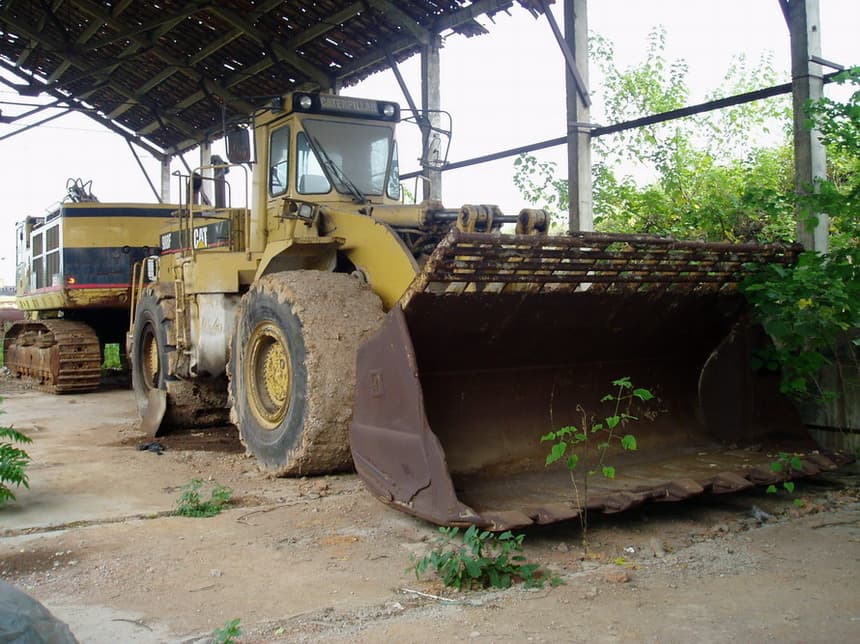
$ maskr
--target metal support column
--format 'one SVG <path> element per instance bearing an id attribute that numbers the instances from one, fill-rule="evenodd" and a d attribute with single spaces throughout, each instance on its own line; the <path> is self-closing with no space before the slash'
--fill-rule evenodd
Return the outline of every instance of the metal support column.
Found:
<path id="1" fill-rule="evenodd" d="M 826 155 L 824 146 L 820 141 L 816 131 L 808 130 L 806 126 L 807 117 L 804 108 L 807 101 L 819 99 L 823 95 L 822 66 L 811 61 L 812 57 L 821 58 L 821 41 L 819 11 L 819 0 L 779 0 L 789 27 L 792 59 L 792 81 L 795 169 L 795 186 L 798 194 L 807 193 L 811 190 L 817 190 L 816 181 L 826 178 Z M 798 219 L 797 225 L 798 241 L 807 249 L 825 253 L 828 248 L 829 217 L 824 213 L 818 213 L 818 223 L 813 227 L 808 226 L 801 215 Z"/>
<path id="2" fill-rule="evenodd" d="M 590 109 L 579 88 L 577 81 L 569 64 L 566 68 L 568 174 L 569 206 L 569 230 L 574 231 L 593 231 L 591 153 L 589 126 L 590 120 Z M 588 81 L 588 55 L 587 0 L 564 0 L 564 13 L 565 39 L 576 63 L 582 83 L 587 87 Z"/>
<path id="3" fill-rule="evenodd" d="M 203 179 L 200 198 L 203 204 L 210 204 L 214 203 L 213 182 L 213 173 L 211 169 L 212 168 L 202 171 Z M 200 161 L 199 165 L 203 167 L 211 165 L 211 141 L 203 141 L 200 146 Z"/>
<path id="4" fill-rule="evenodd" d="M 441 108 L 440 75 L 440 58 L 441 38 L 437 35 L 433 35 L 430 44 L 422 48 L 421 57 L 421 84 L 422 110 L 437 110 L 429 115 L 430 123 L 437 128 L 439 124 L 438 112 Z M 430 180 L 424 182 L 422 192 L 423 199 L 441 201 L 442 195 L 442 176 L 440 171 L 431 169 L 425 165 L 423 174 Z M 435 135 L 427 128 L 422 128 L 422 143 L 425 161 L 431 161 Z M 437 138 L 436 145 L 440 144 Z"/>
<path id="5" fill-rule="evenodd" d="M 171 156 L 167 156 L 162 159 L 160 166 L 161 174 L 161 199 L 162 203 L 171 203 L 171 175 L 170 170 L 171 160 Z"/>

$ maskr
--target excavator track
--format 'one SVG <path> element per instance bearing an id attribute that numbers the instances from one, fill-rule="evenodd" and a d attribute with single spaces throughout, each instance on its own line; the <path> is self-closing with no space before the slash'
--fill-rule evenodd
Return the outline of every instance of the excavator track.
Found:
<path id="1" fill-rule="evenodd" d="M 32 379 L 40 390 L 55 394 L 78 393 L 96 390 L 100 383 L 102 361 L 99 339 L 93 330 L 86 324 L 67 320 L 40 320 L 19 322 L 13 325 L 6 334 L 4 342 L 4 353 L 5 365 L 14 377 L 24 377 Z"/>

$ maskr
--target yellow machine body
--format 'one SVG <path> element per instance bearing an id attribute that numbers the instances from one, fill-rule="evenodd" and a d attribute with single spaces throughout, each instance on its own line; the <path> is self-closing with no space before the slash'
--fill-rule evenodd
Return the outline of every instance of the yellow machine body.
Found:
<path id="1" fill-rule="evenodd" d="M 33 378 L 46 389 L 57 393 L 91 391 L 99 386 L 104 344 L 123 344 L 125 331 L 128 327 L 133 266 L 155 250 L 159 232 L 169 221 L 178 206 L 131 203 L 104 203 L 88 200 L 80 202 L 65 202 L 45 217 L 29 218 L 17 224 L 16 306 L 25 313 L 27 320 L 15 323 L 6 333 L 4 341 L 5 364 L 14 375 Z"/>
<path id="2" fill-rule="evenodd" d="M 31 317 L 56 317 L 56 312 L 67 309 L 106 308 L 128 309 L 133 265 L 155 250 L 160 230 L 168 223 L 177 205 L 85 202 L 81 203 L 65 203 L 45 218 L 30 218 L 17 225 L 18 257 L 16 283 L 16 304 L 21 310 L 32 312 Z"/>
<path id="3" fill-rule="evenodd" d="M 760 335 L 748 322 L 737 285 L 747 262 L 792 262 L 797 249 L 781 246 L 706 244 L 627 235 L 547 235 L 547 214 L 530 209 L 508 217 L 495 206 L 466 205 L 450 210 L 435 202 L 401 204 L 394 134 L 400 108 L 383 101 L 300 93 L 284 97 L 281 107 L 255 117 L 250 208 L 217 200 L 215 206 L 182 204 L 172 227 L 161 232 L 160 256 L 146 259 L 137 273 L 128 341 L 134 387 L 145 430 L 157 434 L 176 426 L 225 422 L 227 412 L 262 469 L 278 475 L 303 475 L 355 467 L 375 496 L 399 509 L 445 525 L 477 524 L 493 529 L 570 519 L 588 506 L 611 513 L 650 500 L 677 500 L 705 492 L 728 492 L 781 478 L 768 465 L 779 449 L 805 453 L 803 475 L 838 466 L 844 456 L 817 454 L 789 404 L 778 397 L 772 379 L 750 375 L 747 364 Z M 596 415 L 611 380 L 627 376 L 657 393 L 657 409 L 636 409 L 644 418 L 629 476 L 593 484 L 591 501 L 574 498 L 566 471 L 547 470 L 541 435 L 580 420 L 582 408 Z M 249 140 L 236 133 L 226 138 L 234 163 L 198 169 L 218 184 L 229 172 L 243 172 L 252 147 Z M 582 454 L 582 463 L 594 466 L 593 454 Z M 627 464 L 631 455 L 611 455 Z"/>

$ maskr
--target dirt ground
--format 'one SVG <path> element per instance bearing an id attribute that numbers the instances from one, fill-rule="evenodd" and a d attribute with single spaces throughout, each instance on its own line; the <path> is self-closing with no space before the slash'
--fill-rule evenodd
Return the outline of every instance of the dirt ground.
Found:
<path id="1" fill-rule="evenodd" d="M 860 473 L 855 465 L 797 485 L 804 507 L 796 510 L 791 499 L 758 491 L 675 504 L 651 505 L 618 516 L 592 518 L 590 557 L 583 557 L 580 525 L 576 521 L 526 532 L 526 557 L 555 571 L 566 583 L 556 588 L 454 593 L 432 578 L 419 580 L 409 571 L 410 557 L 423 555 L 436 537 L 435 527 L 392 510 L 371 497 L 353 474 L 306 479 L 267 479 L 245 455 L 233 429 L 168 436 L 164 455 L 141 450 L 132 396 L 126 389 L 61 398 L 1 383 L 3 421 L 32 436 L 29 490 L 19 490 L 17 502 L 0 509 L 0 576 L 41 601 L 68 624 L 81 642 L 206 642 L 214 629 L 240 617 L 243 642 L 443 642 L 464 640 L 494 642 L 763 642 L 857 642 L 860 629 Z M 196 476 L 234 488 L 231 508 L 212 519 L 171 516 L 180 488 Z"/>

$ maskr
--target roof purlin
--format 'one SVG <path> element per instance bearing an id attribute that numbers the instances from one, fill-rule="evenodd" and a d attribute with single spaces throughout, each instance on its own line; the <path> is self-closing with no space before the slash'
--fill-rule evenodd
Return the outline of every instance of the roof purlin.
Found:
<path id="1" fill-rule="evenodd" d="M 71 51 L 61 54 L 63 48 L 60 44 L 48 39 L 46 35 L 42 34 L 38 36 L 43 47 L 47 45 L 47 49 L 67 57 L 70 63 L 83 72 L 83 77 L 89 76 L 109 86 L 115 91 L 126 99 L 140 102 L 139 98 L 129 91 L 106 78 L 101 68 L 95 67 L 88 67 L 87 61 Z M 168 117 L 172 126 L 191 135 L 193 130 L 180 119 L 173 117 Z M 35 36 L 28 27 L 8 18 L 3 18 L 28 37 Z M 43 84 L 43 91 L 53 89 L 48 85 Z"/>
<path id="2" fill-rule="evenodd" d="M 85 114 L 105 127 L 131 141 L 148 151 L 157 159 L 162 160 L 166 157 L 164 150 L 160 150 L 144 138 L 134 133 L 124 129 L 113 121 L 93 111 L 93 109 L 82 105 L 78 99 L 65 95 L 53 88 L 43 87 L 44 92 L 63 102 L 67 102 L 70 107 Z M 0 67 L 12 74 L 20 77 L 21 70 L 0 59 Z M 33 84 L 42 83 L 37 79 L 33 78 L 21 79 Z"/>
<path id="3" fill-rule="evenodd" d="M 209 3 L 195 3 L 194 11 L 186 10 L 162 20 L 149 40 L 144 40 L 138 35 L 126 37 L 133 41 L 129 48 L 147 46 L 169 32 L 180 22 L 191 15 L 206 8 Z M 153 47 L 153 53 L 170 67 L 182 72 L 197 83 L 205 80 L 201 74 L 182 62 L 170 56 L 157 47 Z M 254 108 L 250 104 L 233 95 L 213 81 L 211 93 L 217 95 L 228 104 L 235 105 L 237 109 L 247 111 Z M 116 21 L 88 0 L 73 0 L 75 4 L 95 18 L 103 21 L 113 27 L 117 26 Z M 136 102 L 143 102 L 141 100 L 152 87 L 143 92 L 134 91 L 131 95 Z M 117 117 L 129 109 L 130 105 L 118 112 Z M 169 109 L 165 112 L 170 113 Z"/>
<path id="4" fill-rule="evenodd" d="M 242 37 L 244 33 L 241 29 L 235 28 L 202 48 L 198 53 L 190 57 L 188 63 L 192 68 L 208 57 L 238 38 Z M 180 67 L 172 65 L 136 88 L 136 93 L 146 93 L 179 71 Z M 252 21 L 256 19 L 280 5 L 283 0 L 268 0 L 262 3 L 252 15 Z M 119 116 L 130 107 L 122 106 L 110 114 L 111 119 Z M 226 89 L 231 88 L 228 83 Z"/>

